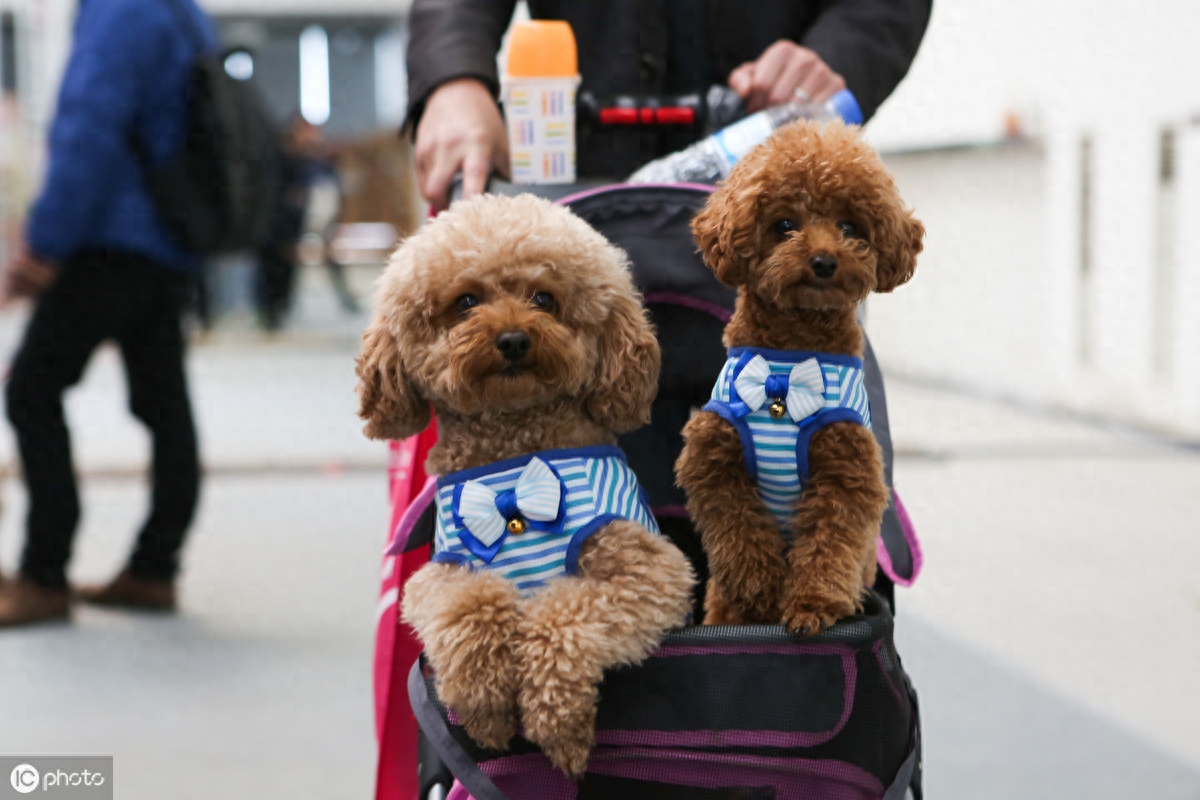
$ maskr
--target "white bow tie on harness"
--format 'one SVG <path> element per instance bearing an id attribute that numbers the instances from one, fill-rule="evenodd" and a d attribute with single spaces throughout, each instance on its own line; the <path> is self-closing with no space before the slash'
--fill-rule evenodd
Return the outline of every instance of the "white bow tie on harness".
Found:
<path id="1" fill-rule="evenodd" d="M 825 379 L 820 363 L 814 358 L 810 358 L 792 367 L 788 376 L 772 374 L 768 362 L 760 355 L 755 355 L 743 368 L 734 382 L 738 397 L 747 407 L 747 413 L 759 410 L 769 398 L 775 400 L 770 410 L 773 417 L 780 418 L 785 408 L 792 420 L 798 422 L 819 411 L 825 404 Z"/>
<path id="2" fill-rule="evenodd" d="M 559 478 L 543 460 L 534 457 L 523 470 L 514 489 L 497 492 L 479 481 L 468 481 L 463 486 L 458 506 L 458 514 L 471 535 L 488 548 L 508 532 L 521 534 L 525 529 L 524 519 L 550 523 L 558 517 L 563 490 Z"/>

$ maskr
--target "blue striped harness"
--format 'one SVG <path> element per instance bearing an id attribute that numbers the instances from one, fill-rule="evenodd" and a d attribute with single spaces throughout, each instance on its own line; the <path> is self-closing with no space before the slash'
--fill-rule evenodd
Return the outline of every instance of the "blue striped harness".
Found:
<path id="1" fill-rule="evenodd" d="M 579 552 L 586 539 L 609 522 L 627 518 L 656 534 L 660 532 L 642 491 L 619 446 L 598 446 L 540 452 L 442 476 L 437 481 L 436 504 L 437 510 L 433 562 L 461 564 L 472 569 L 491 569 L 515 583 L 521 594 L 527 597 L 553 578 L 577 573 Z"/>
<path id="2" fill-rule="evenodd" d="M 849 421 L 870 427 L 870 406 L 864 384 L 862 358 L 804 351 L 783 351 L 758 348 L 741 347 L 730 349 L 728 359 L 715 384 L 711 400 L 703 407 L 729 421 L 740 434 L 746 468 L 751 478 L 756 479 L 758 493 L 767 509 L 775 516 L 782 532 L 790 534 L 790 521 L 808 474 L 808 450 L 812 434 L 831 423 Z"/>

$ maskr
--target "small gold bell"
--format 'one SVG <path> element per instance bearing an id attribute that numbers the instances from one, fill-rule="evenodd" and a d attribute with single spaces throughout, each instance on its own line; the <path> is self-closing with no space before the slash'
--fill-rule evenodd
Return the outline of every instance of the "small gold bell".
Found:
<path id="1" fill-rule="evenodd" d="M 526 529 L 526 524 L 521 518 L 513 518 L 508 521 L 507 526 L 508 531 L 513 534 L 522 534 Z"/>
<path id="2" fill-rule="evenodd" d="M 777 419 L 782 417 L 786 411 L 786 406 L 783 401 L 776 399 L 771 404 L 769 408 L 770 417 Z"/>

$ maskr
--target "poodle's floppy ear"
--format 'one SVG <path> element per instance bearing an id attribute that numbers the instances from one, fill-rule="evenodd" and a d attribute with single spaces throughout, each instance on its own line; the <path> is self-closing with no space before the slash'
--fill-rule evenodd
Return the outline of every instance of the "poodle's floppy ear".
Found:
<path id="1" fill-rule="evenodd" d="M 917 255 L 922 251 L 925 229 L 922 223 L 914 217 L 911 211 L 905 211 L 897 199 L 893 212 L 884 216 L 885 222 L 875 233 L 874 242 L 878 255 L 876 270 L 877 292 L 890 292 L 910 279 L 915 271 Z"/>
<path id="2" fill-rule="evenodd" d="M 728 183 L 711 195 L 705 206 L 692 221 L 691 230 L 707 264 L 719 281 L 733 289 L 748 281 L 752 260 L 756 256 L 758 243 L 757 210 L 753 197 L 737 192 L 735 184 Z"/>
<path id="3" fill-rule="evenodd" d="M 427 426 L 430 420 L 429 405 L 409 378 L 404 373 L 398 346 L 384 319 L 377 317 L 363 334 L 363 344 L 356 362 L 356 373 L 358 377 L 359 416 L 367 421 L 363 431 L 371 439 L 401 439 L 417 434 Z"/>
<path id="4" fill-rule="evenodd" d="M 599 350 L 598 376 L 585 400 L 584 409 L 597 423 L 617 433 L 629 432 L 649 422 L 651 405 L 657 393 L 660 364 L 660 349 L 653 329 L 641 304 L 632 297 L 622 295 L 615 298 L 602 330 Z"/>

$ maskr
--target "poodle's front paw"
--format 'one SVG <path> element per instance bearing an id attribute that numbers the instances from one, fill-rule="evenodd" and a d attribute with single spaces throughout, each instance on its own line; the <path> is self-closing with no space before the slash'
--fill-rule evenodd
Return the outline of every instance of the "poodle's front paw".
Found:
<path id="1" fill-rule="evenodd" d="M 577 778 L 583 775 L 587 766 L 592 746 L 592 737 L 589 733 L 587 737 L 570 738 L 560 737 L 538 743 L 543 752 L 551 762 L 553 766 L 571 778 Z"/>
<path id="2" fill-rule="evenodd" d="M 813 635 L 829 628 L 838 621 L 855 613 L 857 605 L 855 600 L 841 597 L 837 598 L 820 596 L 801 592 L 787 594 L 782 609 L 782 622 L 790 632 L 805 635 Z"/>
<path id="3" fill-rule="evenodd" d="M 484 747 L 500 750 L 505 749 L 515 733 L 518 717 L 516 700 L 521 672 L 515 663 L 510 644 L 491 643 L 490 652 L 473 652 L 462 650 L 455 654 L 461 661 L 444 656 L 430 659 L 437 671 L 439 661 L 442 669 L 437 672 L 437 687 L 439 697 L 446 706 L 453 710 L 459 722 L 471 738 Z"/>
<path id="4" fill-rule="evenodd" d="M 723 585 L 715 579 L 710 579 L 706 589 L 703 625 L 727 625 L 768 624 L 777 623 L 779 618 L 778 601 L 773 599 L 767 606 L 767 597 L 760 597 L 757 601 L 734 603 L 725 597 Z"/>
<path id="5" fill-rule="evenodd" d="M 525 687 L 519 695 L 518 703 L 520 708 L 524 737 L 531 742 L 538 745 L 554 766 L 570 777 L 578 777 L 585 771 L 594 740 L 596 692 L 592 686 L 553 686 Z"/>
<path id="6" fill-rule="evenodd" d="M 741 624 L 770 624 L 778 622 L 780 601 L 784 594 L 785 570 L 782 560 L 764 559 L 753 568 L 742 570 L 740 574 L 727 576 L 722 579 L 714 575 L 713 581 L 720 584 L 719 594 L 723 599 L 727 614 Z"/>
<path id="7" fill-rule="evenodd" d="M 443 697 L 443 701 L 457 713 L 460 723 L 470 737 L 481 746 L 495 750 L 505 750 L 515 734 L 517 721 L 517 711 L 515 697 L 507 692 L 500 692 L 494 695 L 477 697 L 472 699 L 458 698 L 453 702 Z"/>
<path id="8" fill-rule="evenodd" d="M 521 672 L 514 655 L 514 641 L 520 616 L 520 598 L 513 584 L 492 573 L 468 571 L 457 566 L 432 563 L 419 570 L 407 583 L 402 609 L 403 619 L 415 629 L 425 648 L 426 657 L 435 671 L 439 698 L 455 713 L 470 736 L 484 746 L 501 750 L 514 735 L 517 718 L 516 697 Z"/>
<path id="9" fill-rule="evenodd" d="M 598 685 L 602 672 L 600 665 L 581 650 L 581 630 L 575 626 L 554 624 L 553 619 L 546 619 L 543 624 L 531 625 L 525 630 L 526 638 L 518 645 L 518 656 L 524 672 L 517 700 L 524 737 L 541 748 L 553 765 L 572 778 L 583 773 L 594 739 Z"/>
<path id="10" fill-rule="evenodd" d="M 711 578 L 707 584 L 705 596 L 703 625 L 735 625 L 744 624 L 744 620 L 731 607 L 726 599 L 722 596 L 720 584 Z"/>

